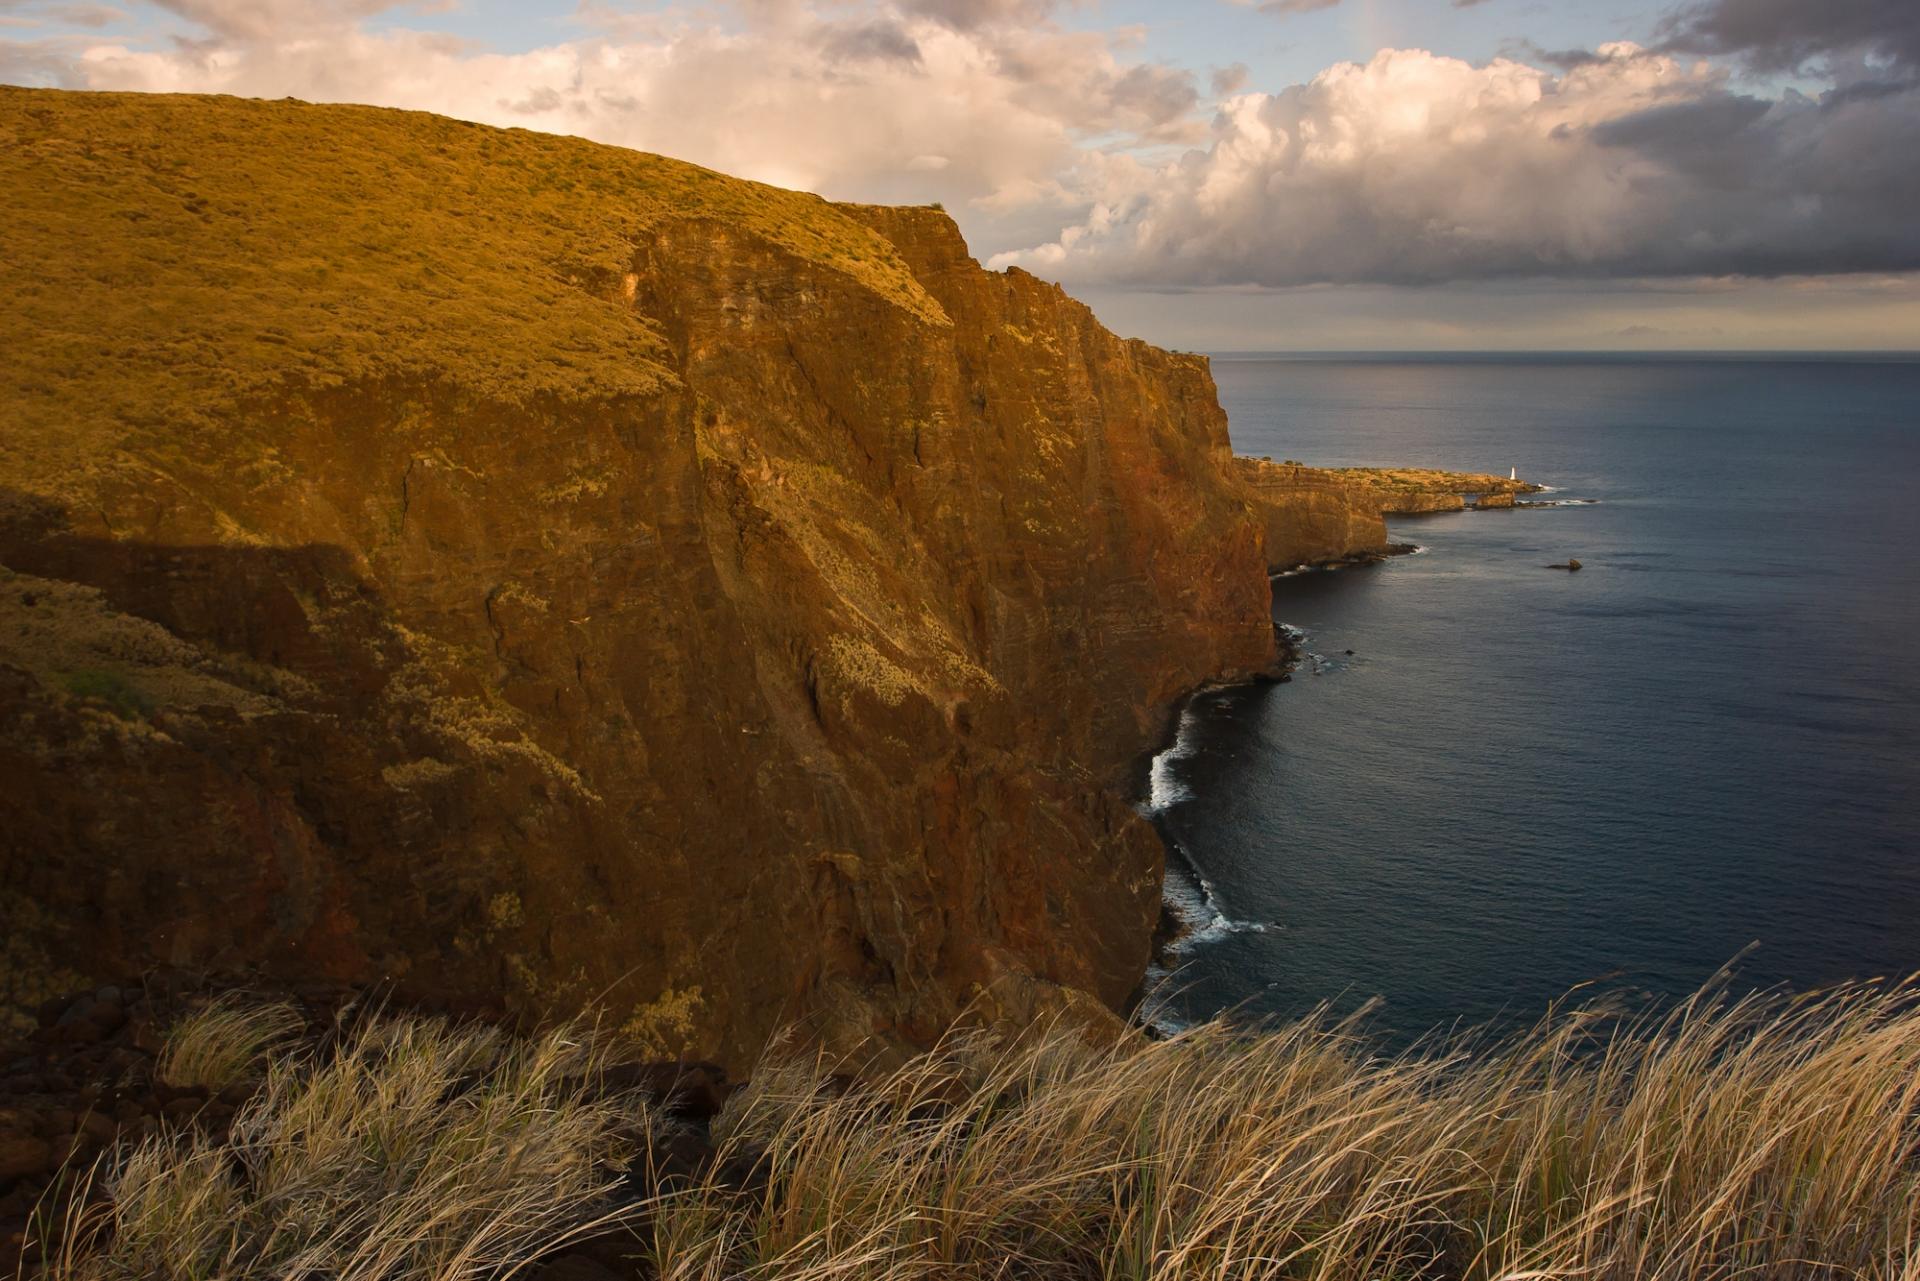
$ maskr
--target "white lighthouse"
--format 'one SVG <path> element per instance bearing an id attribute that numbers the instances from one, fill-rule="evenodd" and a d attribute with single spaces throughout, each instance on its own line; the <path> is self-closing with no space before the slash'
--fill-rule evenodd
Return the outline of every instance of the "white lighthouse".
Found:
<path id="1" fill-rule="evenodd" d="M 1510 481 L 1517 481 L 1517 466 L 1510 468 Z"/>

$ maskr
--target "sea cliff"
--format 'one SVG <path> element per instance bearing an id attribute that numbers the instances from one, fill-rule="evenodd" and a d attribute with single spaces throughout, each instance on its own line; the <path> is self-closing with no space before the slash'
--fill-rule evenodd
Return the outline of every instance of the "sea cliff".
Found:
<path id="1" fill-rule="evenodd" d="M 1101 1017 L 1140 980 L 1159 903 L 1162 849 L 1123 793 L 1127 769 L 1183 690 L 1271 665 L 1267 545 L 1309 490 L 1262 496 L 1237 476 L 1206 360 L 1117 338 L 1052 284 L 980 268 L 943 212 L 838 205 L 616 148 L 384 109 L 0 89 L 0 345 L 0 895 L 4 999 L 17 1009 L 81 981 L 158 964 L 392 985 L 406 998 L 533 1017 L 600 1003 L 642 1044 L 738 1061 L 796 1019 L 834 1043 L 923 1043 L 960 1015 Z M 1336 548 L 1358 518 L 1313 495 L 1314 547 Z"/>
<path id="2" fill-rule="evenodd" d="M 1241 457 L 1234 460 L 1237 475 L 1255 498 L 1270 570 L 1387 554 L 1390 546 L 1381 509 L 1367 500 L 1367 495 L 1336 472 L 1293 463 Z"/>

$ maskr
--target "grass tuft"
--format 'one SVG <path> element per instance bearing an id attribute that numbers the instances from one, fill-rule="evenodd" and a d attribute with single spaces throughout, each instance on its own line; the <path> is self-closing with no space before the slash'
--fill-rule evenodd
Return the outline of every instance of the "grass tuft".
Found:
<path id="1" fill-rule="evenodd" d="M 229 996 L 213 1000 L 181 1018 L 168 1031 L 155 1064 L 155 1076 L 173 1087 L 204 1089 L 213 1094 L 247 1079 L 261 1064 L 270 1050 L 305 1029 L 305 1018 L 289 1004 Z"/>
<path id="2" fill-rule="evenodd" d="M 58 1281 L 144 1281 L 149 1278 L 349 1278 L 442 1281 L 509 1275 L 619 1216 L 607 1198 L 645 1114 L 637 1102 L 596 1094 L 601 1051 L 568 1029 L 521 1040 L 491 1029 L 410 1017 L 367 1018 L 325 1053 L 306 1048 L 274 1058 L 253 1098 L 236 1114 L 226 1144 L 201 1135 L 153 1138 L 118 1153 L 97 1174 L 111 1204 L 70 1215 L 47 1248 L 48 1275 Z"/>

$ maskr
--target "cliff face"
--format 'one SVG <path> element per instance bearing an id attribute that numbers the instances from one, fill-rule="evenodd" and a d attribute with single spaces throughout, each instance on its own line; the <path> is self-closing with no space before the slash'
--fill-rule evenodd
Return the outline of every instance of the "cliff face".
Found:
<path id="1" fill-rule="evenodd" d="M 1054 286 L 979 269 L 942 213 L 838 206 L 609 147 L 370 109 L 0 89 L 0 347 L 0 928 L 7 999 L 160 963 L 395 983 L 407 994 L 533 1014 L 602 1000 L 658 1050 L 745 1058 L 775 1025 L 804 1016 L 833 1039 L 931 1036 L 969 1002 L 1006 1014 L 1124 997 L 1143 969 L 1160 884 L 1160 846 L 1118 790 L 1169 699 L 1201 679 L 1260 668 L 1273 658 L 1262 528 L 1236 478 L 1206 363 L 1114 337 Z"/>
<path id="2" fill-rule="evenodd" d="M 1364 493 L 1341 479 L 1338 473 L 1296 464 L 1241 457 L 1234 459 L 1235 474 L 1253 498 L 1255 511 L 1262 524 L 1268 567 L 1274 571 L 1353 556 L 1386 553 L 1389 544 L 1381 509 L 1368 501 Z"/>
<path id="3" fill-rule="evenodd" d="M 1404 515 L 1417 515 L 1463 511 L 1467 505 L 1464 494 L 1435 490 L 1383 490 L 1362 488 L 1356 490 L 1356 501 L 1362 505 L 1385 514 Z"/>

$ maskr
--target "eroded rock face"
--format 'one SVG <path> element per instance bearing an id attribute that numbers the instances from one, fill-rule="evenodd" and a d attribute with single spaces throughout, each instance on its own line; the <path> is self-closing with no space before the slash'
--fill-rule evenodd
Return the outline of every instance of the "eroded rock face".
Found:
<path id="1" fill-rule="evenodd" d="M 1234 459 L 1235 472 L 1254 498 L 1255 511 L 1261 520 L 1269 568 L 1275 570 L 1342 559 L 1357 555 L 1384 555 L 1388 550 L 1387 531 L 1380 507 L 1334 472 L 1319 468 L 1243 457 Z"/>
<path id="2" fill-rule="evenodd" d="M 608 148 L 371 109 L 2 90 L 0 120 L 9 360 L 0 381 L 0 914 L 6 997 L 15 1004 L 153 963 L 398 985 L 407 995 L 536 1015 L 602 1002 L 657 1051 L 744 1061 L 775 1026 L 807 1018 L 830 1040 L 926 1040 L 970 1005 L 1006 1016 L 1124 999 L 1142 973 L 1160 890 L 1161 848 L 1121 790 L 1170 699 L 1201 680 L 1260 669 L 1273 659 L 1264 526 L 1232 472 L 1225 423 L 1204 361 L 1116 338 L 1052 285 L 978 268 L 943 213 L 830 205 Z M 340 189 L 376 232 L 323 243 L 340 214 L 282 194 Z"/>

